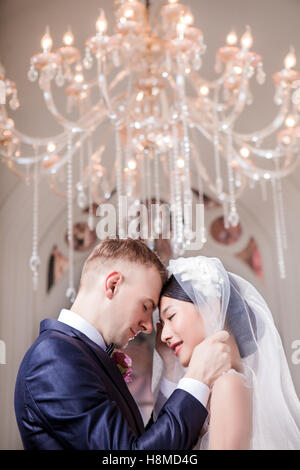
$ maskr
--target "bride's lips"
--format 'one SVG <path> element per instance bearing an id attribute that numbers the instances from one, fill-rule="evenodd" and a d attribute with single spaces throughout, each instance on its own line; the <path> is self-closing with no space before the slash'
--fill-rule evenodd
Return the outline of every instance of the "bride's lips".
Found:
<path id="1" fill-rule="evenodd" d="M 175 355 L 179 355 L 178 354 L 181 349 L 183 345 L 183 341 L 181 341 L 176 343 L 175 343 L 171 345 L 171 349 L 173 350 Z"/>

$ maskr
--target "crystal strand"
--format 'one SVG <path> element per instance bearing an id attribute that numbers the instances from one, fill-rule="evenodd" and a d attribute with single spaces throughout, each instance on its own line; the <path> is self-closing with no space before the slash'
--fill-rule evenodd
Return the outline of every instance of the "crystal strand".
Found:
<path id="1" fill-rule="evenodd" d="M 72 187 L 73 183 L 72 154 L 72 136 L 71 132 L 68 133 L 67 154 L 67 220 L 68 242 L 69 273 L 69 284 L 68 288 L 66 292 L 66 296 L 72 304 L 75 299 L 76 293 L 74 285 L 74 251 L 73 228 L 73 194 Z"/>
<path id="2" fill-rule="evenodd" d="M 228 221 L 232 227 L 236 227 L 239 222 L 239 217 L 236 208 L 235 193 L 234 174 L 232 166 L 233 147 L 232 140 L 232 132 L 230 128 L 227 132 L 227 165 L 228 179 L 229 191 L 230 205 L 230 209 L 228 217 Z"/>
<path id="3" fill-rule="evenodd" d="M 152 195 L 151 184 L 152 182 L 151 161 L 152 163 L 151 154 L 149 150 L 146 155 L 147 160 L 146 161 L 146 177 L 147 199 L 147 206 L 148 210 L 147 213 L 151 214 Z M 150 227 L 148 227 L 148 246 L 152 249 L 154 249 L 154 242 L 153 237 L 154 239 L 153 226 L 149 217 L 148 220 L 150 223 Z"/>
<path id="4" fill-rule="evenodd" d="M 33 290 L 36 291 L 38 287 L 38 272 L 40 264 L 40 259 L 38 255 L 38 237 L 39 215 L 39 163 L 37 159 L 34 164 L 33 183 L 33 230 L 32 251 L 32 255 L 30 259 L 29 264 L 32 274 Z M 38 149 L 36 145 L 34 148 L 35 156 L 36 158 L 38 154 Z"/>
<path id="5" fill-rule="evenodd" d="M 88 219 L 88 226 L 91 231 L 94 230 L 94 224 L 93 205 L 93 196 L 92 192 L 93 188 L 93 180 L 92 182 L 93 176 L 93 166 L 92 155 L 93 151 L 92 146 L 92 138 L 90 134 L 89 134 L 87 142 L 88 150 L 88 161 L 89 166 L 88 170 L 89 176 L 89 185 L 88 204 L 89 208 Z"/>
<path id="6" fill-rule="evenodd" d="M 199 203 L 204 205 L 204 192 L 203 181 L 199 170 L 198 172 L 198 191 L 199 195 L 198 197 Z M 201 239 L 202 243 L 206 243 L 207 241 L 207 232 L 205 224 L 205 222 L 202 228 L 201 226 Z"/>
<path id="7" fill-rule="evenodd" d="M 179 255 L 183 253 L 183 220 L 182 203 L 181 184 L 178 166 L 177 164 L 178 160 L 178 131 L 176 123 L 173 123 L 172 129 L 173 133 L 173 163 L 174 179 L 175 201 L 175 210 L 176 232 L 176 239 L 174 243 L 174 248 L 175 254 Z"/>
<path id="8" fill-rule="evenodd" d="M 156 234 L 160 234 L 162 229 L 159 215 L 160 197 L 159 176 L 159 153 L 157 149 L 155 149 L 154 154 L 154 165 L 155 185 L 155 201 L 156 207 L 155 216 L 154 227 Z"/>
<path id="9" fill-rule="evenodd" d="M 82 183 L 83 179 L 83 175 L 84 161 L 84 150 L 83 148 L 84 142 L 81 142 L 80 145 L 79 166 L 79 174 L 80 180 Z"/>
<path id="10" fill-rule="evenodd" d="M 122 180 L 123 176 L 123 172 L 122 163 L 123 165 L 122 151 L 120 139 L 120 135 L 119 130 L 117 126 L 115 126 L 115 140 L 116 162 L 117 166 L 116 171 L 117 175 L 116 176 L 117 198 L 118 216 L 118 234 L 120 238 L 125 238 L 125 233 L 123 225 L 122 196 L 123 187 Z"/>
<path id="11" fill-rule="evenodd" d="M 281 279 L 285 279 L 286 277 L 285 263 L 281 231 L 280 226 L 279 206 L 278 197 L 278 190 L 276 186 L 276 181 L 273 177 L 271 181 L 272 185 L 273 199 L 274 209 L 275 227 L 276 241 L 277 253 L 278 259 L 279 271 Z"/>
<path id="12" fill-rule="evenodd" d="M 144 205 L 148 204 L 147 203 L 147 192 L 146 187 L 147 183 L 146 178 L 146 171 L 145 158 L 147 158 L 145 154 L 145 152 L 143 152 L 140 159 L 141 165 L 141 174 L 140 172 L 141 178 L 141 203 Z M 144 221 L 142 216 L 140 216 L 140 227 L 141 233 L 144 233 L 144 229 L 145 231 L 147 227 L 146 224 L 144 227 Z"/>
<path id="13" fill-rule="evenodd" d="M 152 179 L 151 164 L 152 158 L 151 160 L 151 155 L 150 151 L 147 151 L 146 156 L 147 160 L 146 161 L 146 178 L 147 198 L 147 205 L 149 213 L 150 215 L 152 199 L 151 181 Z M 149 242 L 149 246 L 152 250 L 154 248 L 153 239 L 153 228 L 151 223 L 150 225 L 150 231 L 148 230 Z"/>
<path id="14" fill-rule="evenodd" d="M 174 175 L 173 166 L 172 154 L 171 149 L 168 153 L 169 165 L 169 175 L 170 201 L 171 222 L 172 230 L 172 246 L 173 246 L 177 238 L 176 216 L 176 204 L 174 187 L 173 180 L 173 173 Z"/>
<path id="15" fill-rule="evenodd" d="M 216 175 L 216 187 L 218 197 L 222 192 L 223 188 L 223 183 L 221 175 L 220 159 L 219 144 L 219 124 L 217 108 L 217 89 L 216 87 L 214 94 L 214 104 L 213 119 L 214 135 L 213 139 L 214 151 L 214 159 Z"/>
<path id="16" fill-rule="evenodd" d="M 183 142 L 182 140 L 183 147 L 184 167 L 183 172 L 184 176 L 183 183 L 183 205 L 181 199 L 181 193 L 179 197 L 180 179 L 178 168 L 178 142 L 179 140 L 177 127 L 176 130 L 175 140 L 173 134 L 173 140 L 177 141 L 174 148 L 176 148 L 176 154 L 174 161 L 175 179 L 178 174 L 179 181 L 176 198 L 180 198 L 181 213 L 182 211 L 182 204 L 184 208 L 184 218 L 183 239 L 182 241 L 183 245 L 189 245 L 192 233 L 192 222 L 190 209 L 192 205 L 191 183 L 190 168 L 190 145 L 187 122 L 188 107 L 186 102 L 185 85 L 185 66 L 184 61 L 178 59 L 178 64 L 179 72 L 176 77 L 176 88 L 178 99 L 180 112 L 181 112 L 180 118 L 182 123 L 183 131 Z M 183 221 L 182 212 L 179 216 L 179 226 Z M 181 228 L 178 230 L 179 243 L 180 245 Z M 177 202 L 177 211 L 179 207 L 179 202 Z M 173 125 L 173 132 L 175 128 Z"/>
<path id="17" fill-rule="evenodd" d="M 84 166 L 84 152 L 83 143 L 82 141 L 80 145 L 79 162 L 79 181 L 77 184 L 77 188 L 78 192 L 77 201 L 78 207 L 82 208 L 80 209 L 85 209 L 87 205 L 87 197 L 85 193 L 84 186 L 83 181 L 84 183 L 84 176 L 83 172 Z"/>
<path id="18" fill-rule="evenodd" d="M 6 88 L 4 80 L 1 80 L 0 78 L 0 105 L 5 105 L 6 103 Z"/>
<path id="19" fill-rule="evenodd" d="M 188 244 L 190 243 L 190 238 L 192 234 L 192 226 L 191 213 L 189 209 L 192 207 L 192 195 L 191 186 L 190 163 L 190 142 L 188 132 L 187 120 L 186 115 L 186 110 L 184 107 L 183 112 L 183 117 L 182 121 L 183 127 L 183 139 L 184 161 L 184 206 L 187 210 L 184 213 L 184 223 L 185 227 L 184 229 L 185 243 Z"/>
<path id="20" fill-rule="evenodd" d="M 282 181 L 283 180 L 279 179 L 277 185 L 278 183 L 278 188 L 279 208 L 280 220 L 283 245 L 283 246 L 286 251 L 288 247 L 287 236 L 286 225 L 286 221 L 285 214 L 283 196 L 282 185 Z"/>
<path id="21" fill-rule="evenodd" d="M 286 251 L 288 247 L 287 237 L 286 222 L 283 197 L 282 179 L 280 177 L 277 181 L 278 194 L 279 206 L 279 213 L 282 238 L 283 243 L 283 247 Z M 275 167 L 277 172 L 280 171 L 278 158 L 276 158 L 275 161 Z"/>
<path id="22" fill-rule="evenodd" d="M 129 168 L 129 161 L 131 160 L 132 154 L 132 149 L 131 145 L 132 139 L 132 128 L 131 128 L 129 120 L 128 121 L 126 128 L 126 132 L 127 140 L 125 150 L 125 155 L 124 168 L 125 166 L 128 170 Z M 129 200 L 133 190 L 132 185 L 132 180 L 131 176 L 130 171 L 127 170 L 125 184 L 126 184 L 125 191 L 126 195 Z"/>
<path id="23" fill-rule="evenodd" d="M 222 205 L 223 207 L 223 211 L 224 227 L 225 229 L 229 229 L 230 225 L 228 219 L 228 203 L 225 199 Z"/>

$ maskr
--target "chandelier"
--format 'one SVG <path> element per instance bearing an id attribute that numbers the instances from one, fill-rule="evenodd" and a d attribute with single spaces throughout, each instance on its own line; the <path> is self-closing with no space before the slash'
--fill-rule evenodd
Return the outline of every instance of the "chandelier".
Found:
<path id="1" fill-rule="evenodd" d="M 256 132 L 245 134 L 236 131 L 236 122 L 246 107 L 252 103 L 250 84 L 255 75 L 258 83 L 263 84 L 265 80 L 262 57 L 252 50 L 253 39 L 249 25 L 239 41 L 234 30 L 228 34 L 225 45 L 217 50 L 215 67 L 217 78 L 211 82 L 200 75 L 202 59 L 206 49 L 202 31 L 195 26 L 192 12 L 187 6 L 172 0 L 163 3 L 154 21 L 150 14 L 150 3 L 137 0 L 115 1 L 115 26 L 112 35 L 107 33 L 107 21 L 102 8 L 96 23 L 96 34 L 86 40 L 84 57 L 74 45 L 74 38 L 70 27 L 63 37 L 63 45 L 52 51 L 53 42 L 48 27 L 41 41 L 42 51 L 31 57 L 28 79 L 33 82 L 37 80 L 47 108 L 63 129 L 60 134 L 49 138 L 39 138 L 26 135 L 15 128 L 13 119 L 8 116 L 6 102 L 13 111 L 19 107 L 16 84 L 5 77 L 4 66 L 0 67 L 0 154 L 9 169 L 33 186 L 33 247 L 30 262 L 35 290 L 37 285 L 40 260 L 38 254 L 38 233 L 39 183 L 45 176 L 56 194 L 67 198 L 67 218 L 69 249 L 69 285 L 66 296 L 72 301 L 75 295 L 73 267 L 73 201 L 75 192 L 78 207 L 89 208 L 88 226 L 94 228 L 93 204 L 106 202 L 116 191 L 118 210 L 118 236 L 124 236 L 124 220 L 120 206 L 122 197 L 133 203 L 163 199 L 171 206 L 173 255 L 181 255 L 189 247 L 193 217 L 184 208 L 192 206 L 193 190 L 196 186 L 199 202 L 203 202 L 203 192 L 206 187 L 222 205 L 225 227 L 238 226 L 239 218 L 236 202 L 247 186 L 252 187 L 259 182 L 262 186 L 271 185 L 274 205 L 277 250 L 280 276 L 285 277 L 284 251 L 287 247 L 282 194 L 282 179 L 296 169 L 300 147 L 300 72 L 295 70 L 296 58 L 292 47 L 286 56 L 283 69 L 273 75 L 278 113 L 270 124 Z M 66 113 L 59 112 L 55 97 L 61 88 L 66 99 Z M 212 156 L 202 155 L 198 142 L 200 136 L 210 143 Z M 114 147 L 108 145 L 103 130 L 107 122 L 114 136 Z M 156 235 L 161 233 L 161 221 L 157 218 L 155 226 Z M 272 135 L 274 143 L 272 147 L 264 142 Z M 60 175 L 66 173 L 65 184 L 62 188 Z M 201 236 L 204 243 L 206 239 L 204 227 Z M 104 161 L 105 152 L 109 154 L 109 162 Z"/>

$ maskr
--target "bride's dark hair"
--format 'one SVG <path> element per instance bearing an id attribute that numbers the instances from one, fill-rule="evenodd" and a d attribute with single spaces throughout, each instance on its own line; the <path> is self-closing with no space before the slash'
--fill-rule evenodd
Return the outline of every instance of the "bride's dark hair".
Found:
<path id="1" fill-rule="evenodd" d="M 230 296 L 226 313 L 225 327 L 234 337 L 238 347 L 241 358 L 246 357 L 254 353 L 257 348 L 257 324 L 255 316 L 253 312 L 248 304 L 241 295 L 239 288 L 234 279 L 228 272 L 229 282 L 230 280 Z M 164 285 L 161 293 L 160 300 L 163 296 L 183 301 L 194 303 L 192 299 L 187 294 L 178 282 L 173 274 L 172 274 Z"/>

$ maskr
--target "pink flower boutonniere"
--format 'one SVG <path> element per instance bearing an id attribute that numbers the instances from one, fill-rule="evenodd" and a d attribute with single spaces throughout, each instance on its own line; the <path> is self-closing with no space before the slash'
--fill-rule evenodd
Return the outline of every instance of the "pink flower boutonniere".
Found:
<path id="1" fill-rule="evenodd" d="M 128 383 L 132 382 L 132 378 L 130 377 L 133 372 L 132 364 L 132 360 L 128 355 L 123 352 L 119 350 L 115 350 L 111 356 L 114 361 L 122 374 L 124 379 L 126 383 Z"/>

